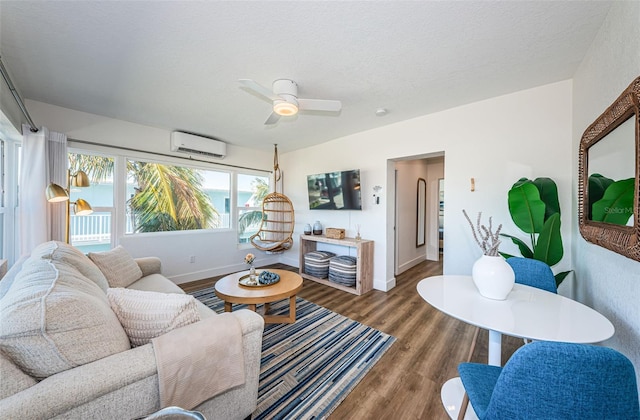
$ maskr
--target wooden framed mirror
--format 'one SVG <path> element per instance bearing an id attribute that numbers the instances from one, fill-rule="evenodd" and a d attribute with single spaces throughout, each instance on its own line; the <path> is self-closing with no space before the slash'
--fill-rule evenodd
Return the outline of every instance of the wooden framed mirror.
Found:
<path id="1" fill-rule="evenodd" d="M 420 247 L 425 245 L 426 237 L 426 180 L 422 178 L 418 178 L 417 185 L 417 208 L 416 231 L 416 248 Z"/>
<path id="2" fill-rule="evenodd" d="M 640 261 L 640 196 L 640 77 L 637 77 L 629 86 L 585 131 L 580 142 L 579 155 L 578 211 L 580 232 L 586 240 L 633 259 Z"/>

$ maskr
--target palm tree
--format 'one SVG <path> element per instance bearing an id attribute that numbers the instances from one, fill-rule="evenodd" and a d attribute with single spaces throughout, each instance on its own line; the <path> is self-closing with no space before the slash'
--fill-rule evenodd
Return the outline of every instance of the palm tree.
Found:
<path id="1" fill-rule="evenodd" d="M 99 183 L 105 181 L 113 174 L 114 166 L 114 158 L 92 155 L 69 153 L 68 157 L 70 169 L 72 173 L 82 170 L 90 176 L 92 184 Z"/>
<path id="2" fill-rule="evenodd" d="M 128 203 L 132 211 L 137 232 L 151 232 L 181 230 L 204 229 L 219 226 L 220 220 L 219 214 L 202 188 L 203 177 L 198 170 L 188 168 L 144 162 L 136 162 L 127 160 L 127 171 L 138 186 L 134 195 L 129 199 Z M 72 172 L 82 167 L 91 177 L 93 182 L 99 182 L 108 178 L 113 172 L 113 159 L 104 157 L 87 155 L 70 154 L 69 159 Z"/>
<path id="3" fill-rule="evenodd" d="M 242 214 L 238 220 L 238 235 L 242 235 L 250 226 L 258 225 L 262 220 L 262 210 L 253 210 Z M 269 186 L 265 179 L 260 178 L 256 178 L 250 183 L 253 191 L 250 201 L 253 203 L 262 203 L 263 200 L 269 192 Z"/>
<path id="4" fill-rule="evenodd" d="M 136 194 L 128 200 L 136 221 L 136 232 L 146 232 L 203 229 L 219 226 L 219 214 L 212 204 L 209 198 L 201 189 L 203 178 L 199 171 L 188 168 L 143 162 L 130 162 L 131 167 L 129 171 L 137 182 L 138 188 Z"/>

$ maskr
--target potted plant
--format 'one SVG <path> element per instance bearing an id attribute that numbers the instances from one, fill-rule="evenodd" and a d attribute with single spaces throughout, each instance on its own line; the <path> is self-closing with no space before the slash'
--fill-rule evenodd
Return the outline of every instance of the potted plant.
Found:
<path id="1" fill-rule="evenodd" d="M 551 267 L 558 263 L 563 258 L 563 247 L 561 233 L 560 208 L 556 183 L 551 178 L 541 177 L 532 181 L 526 178 L 519 179 L 508 192 L 508 204 L 511 217 L 518 228 L 530 235 L 531 247 L 519 238 L 509 234 L 501 233 L 502 236 L 510 238 L 517 247 L 523 257 L 535 259 L 544 262 Z M 556 284 L 558 286 L 571 271 L 555 274 Z M 501 253 L 503 257 L 508 258 L 513 255 Z"/>
<path id="2" fill-rule="evenodd" d="M 481 224 L 481 218 L 482 212 L 478 213 L 476 225 L 473 224 L 466 211 L 463 208 L 463 213 L 471 228 L 474 239 L 484 254 L 474 263 L 472 270 L 472 278 L 481 295 L 491 299 L 500 300 L 504 300 L 512 289 L 515 282 L 515 275 L 511 267 L 504 259 L 499 252 L 501 224 L 493 232 L 492 219 L 490 216 L 488 226 Z"/>

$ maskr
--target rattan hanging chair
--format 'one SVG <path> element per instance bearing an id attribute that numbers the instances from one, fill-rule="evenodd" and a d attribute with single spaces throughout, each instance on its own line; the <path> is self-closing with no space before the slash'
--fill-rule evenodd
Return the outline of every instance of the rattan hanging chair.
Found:
<path id="1" fill-rule="evenodd" d="M 264 197 L 262 207 L 262 220 L 258 232 L 249 238 L 250 242 L 255 248 L 272 253 L 277 253 L 285 251 L 291 248 L 293 244 L 293 233 L 295 221 L 293 203 L 284 195 L 276 191 L 268 194 Z M 274 172 L 276 183 L 280 178 L 280 172 L 278 163 L 277 146 L 275 144 L 274 161 Z"/>
<path id="2" fill-rule="evenodd" d="M 262 211 L 263 214 L 261 224 L 258 232 L 250 237 L 251 244 L 259 250 L 273 252 L 281 252 L 289 249 L 293 244 L 292 236 L 294 227 L 294 211 L 292 203 L 285 195 L 275 192 L 267 195 L 263 200 Z"/>

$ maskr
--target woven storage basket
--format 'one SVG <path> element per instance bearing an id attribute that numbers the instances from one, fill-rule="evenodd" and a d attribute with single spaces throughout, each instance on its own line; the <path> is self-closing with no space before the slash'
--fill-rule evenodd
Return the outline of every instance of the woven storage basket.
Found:
<path id="1" fill-rule="evenodd" d="M 345 229 L 339 228 L 326 228 L 326 230 L 325 234 L 327 238 L 338 239 L 344 239 L 345 237 Z"/>
<path id="2" fill-rule="evenodd" d="M 305 254 L 304 257 L 304 272 L 309 275 L 320 278 L 327 278 L 328 276 L 329 267 L 330 259 L 335 256 L 335 253 L 330 252 L 326 251 L 313 251 Z"/>

